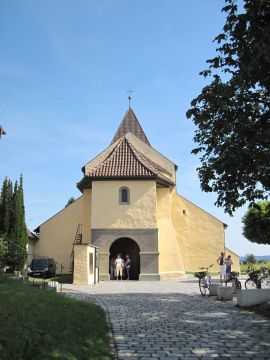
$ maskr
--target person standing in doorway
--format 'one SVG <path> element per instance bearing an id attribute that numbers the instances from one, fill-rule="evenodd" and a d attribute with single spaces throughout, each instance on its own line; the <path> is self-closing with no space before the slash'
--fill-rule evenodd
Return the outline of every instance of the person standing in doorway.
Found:
<path id="1" fill-rule="evenodd" d="M 130 273 L 131 261 L 129 255 L 126 255 L 125 266 L 127 276 L 127 280 L 130 280 Z"/>
<path id="2" fill-rule="evenodd" d="M 123 272 L 124 263 L 123 259 L 122 259 L 120 254 L 118 254 L 116 259 L 115 259 L 116 275 L 116 279 L 119 280 L 119 275 L 121 280 L 122 280 Z"/>
<path id="3" fill-rule="evenodd" d="M 110 280 L 114 280 L 115 278 L 115 271 L 116 273 L 115 268 L 115 263 L 116 257 L 112 257 L 110 261 Z"/>
<path id="4" fill-rule="evenodd" d="M 226 280 L 226 269 L 225 256 L 225 252 L 221 252 L 221 253 L 218 259 L 217 260 L 217 261 L 220 266 L 220 281 L 221 283 Z"/>

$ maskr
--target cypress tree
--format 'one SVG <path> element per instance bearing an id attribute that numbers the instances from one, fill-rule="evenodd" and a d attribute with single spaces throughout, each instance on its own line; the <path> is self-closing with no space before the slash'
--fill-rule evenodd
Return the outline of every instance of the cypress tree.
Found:
<path id="1" fill-rule="evenodd" d="M 11 221 L 12 201 L 12 192 L 13 194 L 12 186 L 12 182 L 6 178 L 5 177 L 3 184 L 1 192 L 0 201 L 0 234 L 1 234 L 5 235 L 9 233 L 11 225 Z"/>
<path id="2" fill-rule="evenodd" d="M 11 224 L 12 195 L 13 191 L 12 186 L 12 182 L 5 177 L 2 187 L 0 195 L 0 268 L 6 265 L 7 261 L 9 246 L 8 235 L 10 230 Z"/>
<path id="3" fill-rule="evenodd" d="M 7 251 L 7 244 L 6 240 L 5 235 L 0 235 L 0 271 L 3 266 L 4 268 L 5 262 L 5 258 Z"/>
<path id="4" fill-rule="evenodd" d="M 21 253 L 21 258 L 20 263 L 22 268 L 23 267 L 25 263 L 27 256 L 27 252 L 26 248 L 28 243 L 28 238 L 27 227 L 25 221 L 25 209 L 24 202 L 23 183 L 23 178 L 21 173 L 20 177 L 20 181 L 19 185 L 18 190 L 20 205 L 20 246 L 23 251 Z"/>
<path id="5" fill-rule="evenodd" d="M 0 234 L 3 234 L 7 240 L 7 251 L 5 257 L 6 265 L 10 266 L 12 270 L 21 270 L 25 263 L 27 255 L 26 246 L 28 241 L 27 230 L 25 222 L 24 197 L 23 192 L 23 183 L 22 176 L 21 174 L 19 185 L 16 180 L 13 191 L 12 190 L 12 181 L 5 179 L 4 181 L 1 194 L 0 217 Z"/>

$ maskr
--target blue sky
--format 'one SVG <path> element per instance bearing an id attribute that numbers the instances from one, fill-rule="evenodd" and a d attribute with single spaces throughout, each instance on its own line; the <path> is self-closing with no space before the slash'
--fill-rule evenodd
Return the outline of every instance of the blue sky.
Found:
<path id="1" fill-rule="evenodd" d="M 243 238 L 241 219 L 247 207 L 238 210 L 232 218 L 223 213 L 223 209 L 214 207 L 215 195 L 201 192 L 196 170 L 199 165 L 199 159 L 192 154 L 194 127 L 191 121 L 186 119 L 185 114 L 192 100 L 207 82 L 197 74 L 206 67 L 205 61 L 215 55 L 215 45 L 211 42 L 223 27 L 225 16 L 221 12 L 224 0 L 191 0 L 187 1 L 173 0 L 86 0 L 61 0 L 53 1 L 1 0 L 0 5 L 0 122 L 8 133 L 0 142 L 0 182 L 6 176 L 15 181 L 22 172 L 24 179 L 26 218 L 29 228 L 33 229 L 63 207 L 71 196 L 79 197 L 80 193 L 76 188 L 76 184 L 82 177 L 81 168 L 84 164 L 108 146 L 128 107 L 127 90 L 132 88 L 132 106 L 153 147 L 179 165 L 177 185 L 178 192 L 229 225 L 226 231 L 226 245 L 241 255 L 252 253 L 262 255 L 270 253 L 270 247 L 252 244 Z"/>

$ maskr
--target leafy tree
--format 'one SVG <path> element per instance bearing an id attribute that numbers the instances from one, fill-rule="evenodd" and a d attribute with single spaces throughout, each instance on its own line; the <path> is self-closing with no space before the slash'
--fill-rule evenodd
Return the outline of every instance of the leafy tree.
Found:
<path id="1" fill-rule="evenodd" d="M 251 254 L 247 254 L 246 257 L 245 262 L 249 264 L 256 264 L 257 260 L 256 262 L 256 258 L 255 255 Z"/>
<path id="2" fill-rule="evenodd" d="M 222 10 L 228 15 L 222 33 L 215 38 L 217 45 L 217 56 L 207 61 L 209 68 L 201 72 L 202 76 L 211 78 L 211 83 L 203 88 L 201 92 L 191 103 L 191 107 L 187 112 L 187 117 L 192 119 L 197 127 L 194 138 L 198 146 L 191 152 L 197 154 L 201 153 L 201 166 L 197 168 L 202 190 L 206 192 L 217 192 L 217 198 L 215 205 L 224 207 L 226 212 L 232 215 L 236 208 L 240 207 L 247 202 L 268 199 L 270 187 L 270 71 L 270 0 L 243 0 L 243 13 L 238 9 L 237 0 L 225 0 L 226 5 Z"/>
<path id="3" fill-rule="evenodd" d="M 264 201 L 266 202 L 258 202 L 251 205 L 248 209 L 242 220 L 243 224 L 244 224 L 243 229 L 243 234 L 249 241 L 260 244 L 270 244 L 270 202 Z"/>
<path id="4" fill-rule="evenodd" d="M 67 207 L 71 204 L 76 200 L 74 197 L 70 197 L 68 200 L 66 205 L 64 206 Z"/>

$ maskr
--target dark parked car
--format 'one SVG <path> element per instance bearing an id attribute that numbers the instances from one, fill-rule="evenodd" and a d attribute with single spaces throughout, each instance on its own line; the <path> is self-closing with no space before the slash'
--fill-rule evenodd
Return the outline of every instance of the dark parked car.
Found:
<path id="1" fill-rule="evenodd" d="M 55 276 L 56 268 L 56 263 L 54 259 L 52 258 L 38 258 L 32 260 L 28 268 L 28 273 L 27 271 L 28 276 L 35 277 L 39 277 L 44 278 L 49 277 L 53 277 Z"/>

